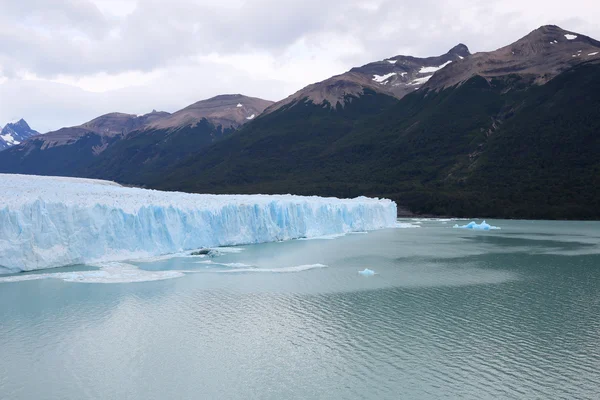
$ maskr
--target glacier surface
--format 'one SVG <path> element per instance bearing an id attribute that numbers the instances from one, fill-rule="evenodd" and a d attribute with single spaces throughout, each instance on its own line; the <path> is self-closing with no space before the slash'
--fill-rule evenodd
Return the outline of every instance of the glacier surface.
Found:
<path id="1" fill-rule="evenodd" d="M 390 200 L 366 198 L 345 199 L 283 195 L 206 195 L 170 192 L 123 187 L 113 182 L 85 179 L 0 174 L 0 272 L 19 272 L 79 264 L 129 260 L 202 248 L 256 243 L 323 236 L 396 227 L 396 204 Z"/>

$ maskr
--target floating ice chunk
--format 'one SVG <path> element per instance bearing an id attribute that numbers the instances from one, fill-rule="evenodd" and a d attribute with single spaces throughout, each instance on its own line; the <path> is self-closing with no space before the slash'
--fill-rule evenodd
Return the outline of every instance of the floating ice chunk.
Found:
<path id="1" fill-rule="evenodd" d="M 48 273 L 34 274 L 23 274 L 4 277 L 0 277 L 0 283 L 4 283 L 46 279 L 59 279 L 66 282 L 89 283 L 128 283 L 145 282 L 178 278 L 184 276 L 184 272 L 171 270 L 165 271 L 147 271 L 130 264 L 114 262 L 95 265 L 100 268 L 96 270 Z"/>
<path id="2" fill-rule="evenodd" d="M 397 74 L 396 72 L 393 72 L 388 74 L 382 75 L 373 75 L 373 79 L 372 80 L 378 83 L 382 83 L 391 77 Z"/>
<path id="3" fill-rule="evenodd" d="M 201 249 L 329 235 L 394 227 L 396 223 L 397 207 L 391 200 L 366 198 L 344 199 L 282 195 L 204 195 L 121 187 L 113 182 L 87 179 L 0 174 L 0 271 L 25 271 L 96 262 L 121 261 Z M 221 247 L 215 252 L 238 251 L 242 249 L 229 250 Z"/>
<path id="4" fill-rule="evenodd" d="M 458 224 L 455 224 L 453 228 L 469 229 L 474 230 L 498 230 L 502 228 L 492 226 L 488 224 L 487 224 L 485 220 L 480 224 L 475 223 L 477 222 L 472 221 L 466 225 L 459 226 Z"/>
<path id="5" fill-rule="evenodd" d="M 225 247 L 221 247 L 213 248 L 209 249 L 209 254 L 212 256 L 219 256 L 223 254 L 236 254 L 240 253 L 246 249 L 242 247 L 227 247 L 223 246 Z"/>
<path id="6" fill-rule="evenodd" d="M 324 235 L 320 236 L 305 238 L 299 238 L 298 240 L 302 241 L 311 240 L 331 240 L 336 239 L 342 237 L 346 235 L 345 233 L 343 233 L 341 234 Z"/>
<path id="7" fill-rule="evenodd" d="M 577 38 L 577 35 L 569 34 L 564 34 L 565 38 L 569 40 L 573 40 Z"/>
<path id="8" fill-rule="evenodd" d="M 322 264 L 310 264 L 308 265 L 302 265 L 289 267 L 273 268 L 235 268 L 228 270 L 221 270 L 213 271 L 211 272 L 224 273 L 285 273 L 289 273 L 300 272 L 315 269 L 326 268 L 329 266 Z"/>
<path id="9" fill-rule="evenodd" d="M 419 228 L 421 227 L 418 225 L 416 225 L 422 223 L 420 222 L 415 222 L 414 224 L 405 222 L 397 222 L 395 227 L 398 228 Z"/>
<path id="10" fill-rule="evenodd" d="M 371 270 L 372 269 L 365 268 L 364 270 L 360 271 L 358 271 L 359 274 L 365 276 L 371 276 L 375 275 L 375 271 Z"/>
<path id="11" fill-rule="evenodd" d="M 253 268 L 254 266 L 249 264 L 241 263 L 219 263 L 211 260 L 208 260 L 204 261 L 196 262 L 199 264 L 204 264 L 208 266 L 209 265 L 222 266 L 232 268 Z"/>

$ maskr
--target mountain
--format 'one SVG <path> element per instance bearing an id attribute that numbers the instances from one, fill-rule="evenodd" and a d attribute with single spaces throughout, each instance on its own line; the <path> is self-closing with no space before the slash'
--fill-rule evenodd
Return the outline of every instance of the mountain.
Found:
<path id="1" fill-rule="evenodd" d="M 231 95 L 221 95 L 205 100 L 197 102 L 174 113 L 167 117 L 153 123 L 148 124 L 147 128 L 157 130 L 162 129 L 169 130 L 180 129 L 184 127 L 193 127 L 203 119 L 207 119 L 211 123 L 216 126 L 220 126 L 224 129 L 237 128 L 258 116 L 274 102 L 256 98 L 250 97 L 239 94 L 233 94 Z"/>
<path id="2" fill-rule="evenodd" d="M 1 129 L 0 134 L 0 151 L 4 150 L 15 145 L 18 145 L 22 142 L 31 137 L 40 134 L 38 132 L 30 128 L 30 127 L 24 119 L 21 119 L 16 122 L 12 123 L 8 123 L 5 127 Z"/>
<path id="3" fill-rule="evenodd" d="M 399 99 L 407 94 L 419 89 L 435 72 L 456 61 L 462 60 L 470 55 L 468 48 L 463 44 L 459 44 L 441 56 L 422 58 L 400 55 L 354 68 L 347 72 L 308 86 L 281 101 L 276 103 L 267 109 L 266 113 L 272 112 L 288 105 L 300 102 L 309 101 L 316 105 L 321 105 L 325 103 L 334 108 L 339 104 L 344 106 L 346 102 L 353 98 L 360 97 L 366 90 L 394 97 Z"/>
<path id="4" fill-rule="evenodd" d="M 280 106 L 275 105 L 252 124 L 178 163 L 152 182 L 153 187 L 172 190 L 219 193 L 289 193 L 346 196 L 368 195 L 389 197 L 414 212 L 441 215 L 587 219 L 600 217 L 600 117 L 600 47 L 594 39 L 547 25 L 509 46 L 493 51 L 466 56 L 435 71 L 421 88 L 385 105 L 378 102 L 384 94 L 370 86 L 360 94 L 348 95 L 333 108 L 319 103 L 313 89 Z"/>
<path id="5" fill-rule="evenodd" d="M 491 52 L 480 52 L 452 64 L 432 77 L 424 87 L 438 89 L 452 86 L 466 81 L 470 78 L 477 75 L 487 79 L 509 75 L 515 75 L 532 80 L 536 84 L 544 84 L 562 72 L 582 62 L 600 58 L 600 42 L 583 35 L 564 30 L 557 26 L 550 25 L 540 27 L 521 39 L 507 46 Z"/>
<path id="6" fill-rule="evenodd" d="M 363 195 L 391 198 L 411 212 L 442 215 L 548 219 L 600 219 L 600 210 L 600 62 L 600 43 L 586 36 L 553 26 L 544 26 L 512 44 L 493 51 L 469 54 L 465 45 L 458 45 L 442 56 L 420 59 L 402 55 L 374 62 L 304 88 L 252 118 L 251 99 L 213 98 L 124 131 L 123 124 L 91 124 L 68 146 L 27 147 L 36 137 L 0 153 L 0 171 L 74 175 L 104 178 L 161 189 L 217 193 L 289 193 L 347 197 Z M 69 147 L 70 153 L 49 153 L 55 149 Z"/>
<path id="7" fill-rule="evenodd" d="M 172 149 L 176 153 L 187 154 L 210 142 L 202 138 L 218 137 L 225 132 L 230 132 L 261 113 L 272 102 L 240 95 L 224 95 L 198 102 L 174 113 L 152 111 L 144 115 L 113 113 L 103 115 L 81 125 L 57 130 L 21 143 L 0 156 L 0 171 L 4 172 L 49 175 L 84 176 L 94 173 L 91 169 L 94 164 L 104 164 L 105 157 L 99 159 L 102 154 L 126 138 L 130 141 L 117 149 L 126 149 L 133 143 L 148 144 L 151 151 L 156 151 L 149 158 L 164 157 L 170 146 L 175 145 L 179 149 Z M 112 160 L 123 159 L 123 164 L 131 165 L 132 159 L 129 154 L 120 154 L 118 150 L 109 152 Z M 132 172 L 139 172 L 141 167 L 134 164 Z M 103 175 L 108 176 L 109 172 L 104 170 Z M 197 133 L 199 138 L 193 137 Z"/>
<path id="8" fill-rule="evenodd" d="M 152 111 L 154 112 L 141 116 L 119 113 L 110 113 L 96 118 L 79 126 L 69 127 L 30 138 L 22 143 L 4 151 L 0 156 L 0 171 L 4 172 L 47 175 L 55 175 L 78 176 L 80 167 L 93 162 L 94 158 L 131 131 L 169 115 L 168 113 Z"/>

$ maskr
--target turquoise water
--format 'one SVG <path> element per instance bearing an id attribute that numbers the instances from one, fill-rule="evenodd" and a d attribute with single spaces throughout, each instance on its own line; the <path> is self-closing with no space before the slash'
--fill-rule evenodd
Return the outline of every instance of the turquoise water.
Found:
<path id="1" fill-rule="evenodd" d="M 503 230 L 478 232 L 450 228 L 455 221 L 407 221 L 421 228 L 392 229 L 325 240 L 302 240 L 246 246 L 211 257 L 180 257 L 144 262 L 44 271 L 25 281 L 22 275 L 0 279 L 0 399 L 152 399 L 181 398 L 272 399 L 313 398 L 344 399 L 535 398 L 594 399 L 600 396 L 600 222 L 487 221 Z M 378 273 L 370 278 L 357 274 L 366 267 Z M 97 281 L 120 281 L 139 280 L 134 283 L 90 283 Z"/>

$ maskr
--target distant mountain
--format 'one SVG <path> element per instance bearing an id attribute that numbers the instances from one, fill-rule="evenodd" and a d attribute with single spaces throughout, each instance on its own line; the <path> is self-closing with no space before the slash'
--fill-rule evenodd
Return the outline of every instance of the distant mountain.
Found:
<path id="1" fill-rule="evenodd" d="M 259 115 L 274 102 L 256 98 L 250 97 L 239 94 L 233 94 L 231 95 L 221 95 L 205 100 L 199 101 L 160 120 L 147 125 L 147 129 L 163 130 L 174 130 L 186 127 L 193 127 L 203 119 L 205 119 L 216 127 L 220 126 L 224 130 L 232 128 L 236 129 Z"/>
<path id="2" fill-rule="evenodd" d="M 600 42 L 584 35 L 564 30 L 557 26 L 549 25 L 540 27 L 518 41 L 494 51 L 477 53 L 451 64 L 437 73 L 426 83 L 425 88 L 434 89 L 443 89 L 466 81 L 474 76 L 480 76 L 488 79 L 509 76 L 518 76 L 537 84 L 544 84 L 562 72 L 583 62 L 600 59 Z"/>
<path id="3" fill-rule="evenodd" d="M 336 93 L 321 83 L 266 113 L 250 125 L 166 170 L 152 184 L 155 188 L 213 193 L 289 193 L 346 196 L 368 195 L 390 197 L 413 212 L 443 215 L 581 219 L 600 218 L 600 62 L 598 41 L 549 25 L 539 29 L 511 45 L 495 51 L 462 56 L 434 72 L 424 85 L 393 103 L 380 103 L 383 92 L 370 86 L 348 95 L 333 108 L 323 106 L 328 99 L 313 88 L 321 87 L 328 94 Z"/>
<path id="4" fill-rule="evenodd" d="M 30 128 L 30 127 L 24 119 L 21 119 L 16 122 L 12 123 L 8 123 L 5 127 L 1 129 L 0 134 L 0 151 L 19 144 L 29 138 L 33 136 L 39 135 L 40 133 Z"/>
<path id="5" fill-rule="evenodd" d="M 420 88 L 435 72 L 456 61 L 462 60 L 470 55 L 467 45 L 459 44 L 446 53 L 440 56 L 421 58 L 400 55 L 354 68 L 347 72 L 308 86 L 268 108 L 265 115 L 288 105 L 305 102 L 311 102 L 316 105 L 326 104 L 335 109 L 339 103 L 342 107 L 347 102 L 362 95 L 366 90 L 394 97 L 399 99 L 406 95 Z"/>
<path id="6" fill-rule="evenodd" d="M 154 111 L 144 115 L 113 113 L 103 115 L 78 126 L 63 128 L 28 140 L 12 148 L 0 156 L 0 171 L 7 172 L 49 175 L 83 176 L 92 173 L 91 166 L 97 163 L 99 156 L 125 138 L 132 139 L 119 148 L 125 148 L 133 142 L 151 143 L 149 148 L 158 153 L 149 155 L 153 159 L 162 156 L 171 143 L 177 143 L 178 149 L 174 149 L 174 154 L 182 151 L 186 154 L 191 151 L 198 150 L 198 138 L 190 137 L 187 142 L 180 140 L 189 134 L 193 136 L 196 131 L 203 137 L 210 131 L 208 143 L 214 138 L 231 131 L 258 116 L 271 102 L 264 100 L 238 95 L 223 95 L 196 103 L 172 114 Z M 114 160 L 123 158 L 123 167 L 138 159 L 127 154 L 118 154 L 119 150 L 109 152 Z M 134 165 L 131 172 L 141 172 L 141 165 Z M 102 171 L 105 176 L 109 177 L 109 171 Z M 206 140 L 199 140 L 204 145 Z"/>

